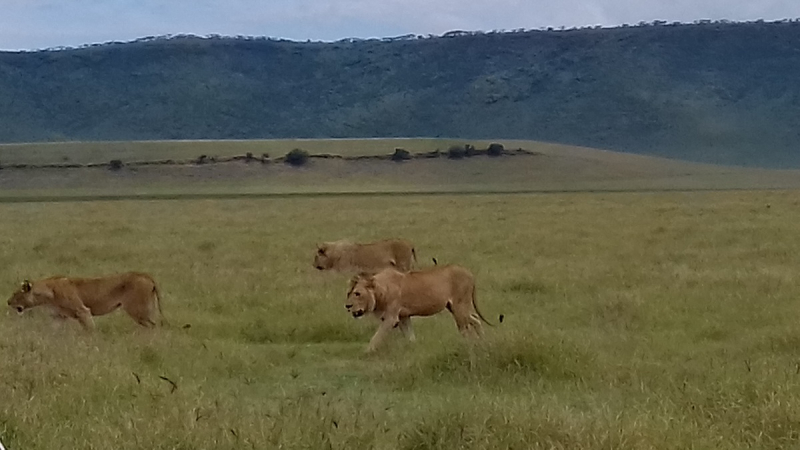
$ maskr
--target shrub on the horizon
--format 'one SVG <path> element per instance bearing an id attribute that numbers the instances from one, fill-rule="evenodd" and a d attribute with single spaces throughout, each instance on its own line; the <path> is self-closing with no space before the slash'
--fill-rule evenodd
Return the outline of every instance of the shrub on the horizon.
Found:
<path id="1" fill-rule="evenodd" d="M 504 152 L 504 147 L 502 144 L 496 143 L 491 143 L 487 149 L 487 154 L 490 156 L 501 156 Z"/>
<path id="2" fill-rule="evenodd" d="M 391 157 L 392 160 L 398 162 L 412 159 L 410 152 L 404 149 L 400 148 L 396 148 L 394 153 Z"/>
<path id="3" fill-rule="evenodd" d="M 109 169 L 115 171 L 122 169 L 123 165 L 124 165 L 122 161 L 118 159 L 114 159 L 109 162 Z"/>
<path id="4" fill-rule="evenodd" d="M 467 151 L 465 147 L 460 145 L 454 145 L 449 147 L 447 155 L 449 159 L 461 159 L 467 156 Z"/>
<path id="5" fill-rule="evenodd" d="M 285 162 L 293 166 L 300 166 L 304 165 L 308 162 L 309 158 L 309 153 L 301 149 L 295 148 L 286 154 L 285 158 Z"/>

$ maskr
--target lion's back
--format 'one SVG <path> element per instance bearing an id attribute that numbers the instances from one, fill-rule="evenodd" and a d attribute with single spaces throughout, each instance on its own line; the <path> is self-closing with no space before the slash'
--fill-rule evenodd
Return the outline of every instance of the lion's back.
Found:
<path id="1" fill-rule="evenodd" d="M 149 302 L 157 289 L 155 281 L 151 275 L 143 272 L 127 272 L 94 278 L 72 278 L 66 280 L 76 291 L 86 304 L 103 305 L 124 302 Z"/>
<path id="2" fill-rule="evenodd" d="M 386 239 L 366 244 L 359 244 L 357 260 L 358 265 L 365 269 L 379 270 L 388 267 L 392 267 L 392 261 L 396 266 L 398 270 L 405 271 L 410 270 L 412 262 L 412 251 L 413 247 L 411 243 L 405 240 L 399 239 Z"/>

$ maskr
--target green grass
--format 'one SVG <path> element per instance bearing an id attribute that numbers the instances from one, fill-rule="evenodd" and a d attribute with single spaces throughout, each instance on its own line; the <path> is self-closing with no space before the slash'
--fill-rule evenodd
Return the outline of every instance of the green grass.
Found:
<path id="1" fill-rule="evenodd" d="M 800 260 L 797 192 L 502 195 L 34 203 L 0 204 L 1 284 L 10 293 L 21 279 L 60 274 L 80 276 L 127 270 L 147 270 L 160 281 L 169 327 L 143 331 L 121 312 L 96 319 L 99 332 L 87 337 L 76 323 L 55 324 L 43 311 L 0 316 L 0 439 L 10 449 L 106 449 L 373 448 L 383 449 L 494 448 L 589 449 L 792 448 L 800 444 L 800 378 L 798 374 L 797 267 Z M 315 242 L 343 237 L 366 240 L 395 235 L 414 240 L 421 264 L 461 263 L 476 272 L 480 308 L 495 324 L 500 313 L 506 317 L 477 347 L 465 345 L 448 315 L 415 320 L 417 343 L 407 343 L 397 334 L 377 356 L 362 355 L 376 323 L 349 318 L 343 307 L 347 276 L 316 272 L 311 266 Z"/>

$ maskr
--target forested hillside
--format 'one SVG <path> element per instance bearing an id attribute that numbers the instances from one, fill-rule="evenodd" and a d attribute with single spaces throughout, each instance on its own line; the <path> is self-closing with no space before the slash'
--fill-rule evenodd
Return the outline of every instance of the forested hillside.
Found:
<path id="1" fill-rule="evenodd" d="M 770 23 L 742 23 L 652 24 L 632 27 L 492 33 L 450 33 L 440 37 L 408 37 L 378 40 L 349 40 L 330 43 L 281 41 L 268 39 L 181 36 L 145 39 L 73 49 L 0 53 L 0 142 L 71 140 L 235 139 L 301 137 L 379 137 L 408 136 L 534 139 L 710 162 L 777 167 L 800 167 L 800 25 L 793 21 Z"/>

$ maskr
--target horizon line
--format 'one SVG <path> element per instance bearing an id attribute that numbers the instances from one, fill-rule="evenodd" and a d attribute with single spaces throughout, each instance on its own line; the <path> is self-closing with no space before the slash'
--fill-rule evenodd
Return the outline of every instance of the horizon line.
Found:
<path id="1" fill-rule="evenodd" d="M 370 42 L 391 42 L 407 40 L 421 40 L 497 34 L 516 34 L 542 32 L 549 33 L 557 33 L 592 30 L 606 30 L 657 27 L 724 25 L 770 24 L 795 24 L 800 23 L 800 17 L 786 18 L 771 20 L 758 19 L 739 21 L 724 19 L 697 19 L 691 22 L 655 20 L 649 22 L 641 21 L 635 24 L 624 23 L 615 25 L 551 26 L 532 28 L 498 29 L 488 30 L 466 30 L 456 29 L 445 32 L 440 35 L 430 33 L 426 34 L 409 33 L 395 36 L 373 37 L 347 37 L 334 40 L 311 39 L 301 40 L 262 35 L 238 35 L 211 33 L 207 34 L 181 33 L 172 33 L 157 35 L 150 35 L 128 40 L 114 40 L 82 44 L 75 46 L 58 46 L 30 49 L 0 49 L 0 53 L 28 53 L 68 51 L 116 45 L 122 45 L 165 40 L 193 39 L 210 40 L 218 39 L 223 40 L 266 41 L 300 44 L 324 44 Z"/>

